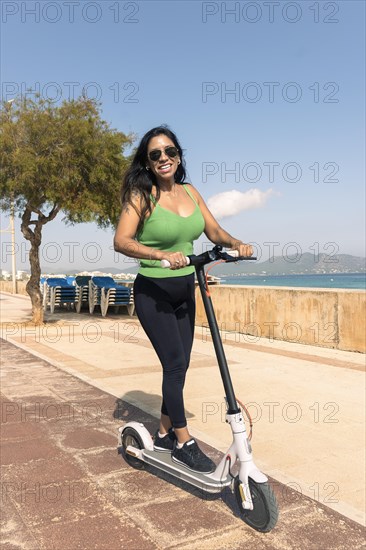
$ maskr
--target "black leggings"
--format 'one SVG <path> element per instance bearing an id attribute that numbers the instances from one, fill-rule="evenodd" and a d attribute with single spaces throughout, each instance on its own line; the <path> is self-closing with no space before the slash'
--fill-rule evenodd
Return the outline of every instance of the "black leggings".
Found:
<path id="1" fill-rule="evenodd" d="M 162 414 L 169 416 L 174 428 L 182 428 L 187 426 L 184 409 L 183 390 L 193 342 L 195 314 L 195 291 L 194 274 L 167 278 L 151 278 L 138 274 L 134 283 L 134 300 L 137 315 L 159 358 L 163 368 L 163 377 L 162 390 L 163 400 L 161 410 Z"/>

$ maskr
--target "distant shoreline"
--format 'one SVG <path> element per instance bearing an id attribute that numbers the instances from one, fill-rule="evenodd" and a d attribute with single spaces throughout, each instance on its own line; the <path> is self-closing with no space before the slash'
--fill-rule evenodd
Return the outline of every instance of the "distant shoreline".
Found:
<path id="1" fill-rule="evenodd" d="M 366 290 L 366 272 L 357 272 L 353 273 L 313 273 L 285 275 L 259 274 L 252 275 L 248 274 L 240 276 L 235 275 L 225 276 L 221 276 L 221 284 L 265 286 L 277 286 L 296 287 L 338 289 L 343 289 Z"/>
<path id="2" fill-rule="evenodd" d="M 366 278 L 366 271 L 356 271 L 350 272 L 346 271 L 328 272 L 317 272 L 313 272 L 305 273 L 304 272 L 294 273 L 250 273 L 235 274 L 225 275 L 226 274 L 216 275 L 219 277 L 225 278 L 248 277 L 285 277 L 308 276 L 337 276 L 342 275 L 346 276 L 359 275 L 364 275 Z"/>

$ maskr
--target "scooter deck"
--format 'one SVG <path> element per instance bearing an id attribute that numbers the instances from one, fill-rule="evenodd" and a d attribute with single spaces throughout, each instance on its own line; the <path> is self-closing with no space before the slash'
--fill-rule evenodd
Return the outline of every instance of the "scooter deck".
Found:
<path id="1" fill-rule="evenodd" d="M 229 486 L 232 481 L 232 477 L 229 475 L 222 479 L 216 479 L 209 476 L 215 476 L 215 471 L 211 474 L 203 474 L 189 470 L 188 468 L 173 461 L 170 453 L 166 452 L 149 451 L 143 448 L 142 452 L 143 460 L 147 463 L 170 474 L 171 475 L 205 491 L 205 492 L 214 493 L 220 492 L 225 486 Z"/>

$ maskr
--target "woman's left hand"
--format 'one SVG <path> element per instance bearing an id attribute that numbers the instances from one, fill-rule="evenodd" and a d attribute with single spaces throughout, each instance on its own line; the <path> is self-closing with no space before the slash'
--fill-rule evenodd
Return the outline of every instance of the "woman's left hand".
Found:
<path id="1" fill-rule="evenodd" d="M 237 250 L 240 257 L 249 257 L 253 255 L 253 247 L 240 241 L 236 241 L 233 245 L 231 249 L 232 250 Z"/>

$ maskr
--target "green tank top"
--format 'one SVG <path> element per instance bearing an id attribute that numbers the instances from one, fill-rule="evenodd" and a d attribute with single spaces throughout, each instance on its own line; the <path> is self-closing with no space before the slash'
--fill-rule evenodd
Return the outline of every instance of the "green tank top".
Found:
<path id="1" fill-rule="evenodd" d="M 155 207 L 150 216 L 145 222 L 141 230 L 137 236 L 137 241 L 142 244 L 158 250 L 175 251 L 181 251 L 185 257 L 193 253 L 193 241 L 197 239 L 203 232 L 205 225 L 204 219 L 200 209 L 196 201 L 185 184 L 182 185 L 196 205 L 193 213 L 187 217 L 183 217 L 171 211 L 160 206 L 150 194 L 150 198 L 155 205 Z M 195 270 L 193 266 L 189 266 L 176 270 L 161 267 L 160 260 L 153 260 L 141 259 L 138 273 L 145 276 L 157 278 L 177 277 L 194 273 Z"/>

